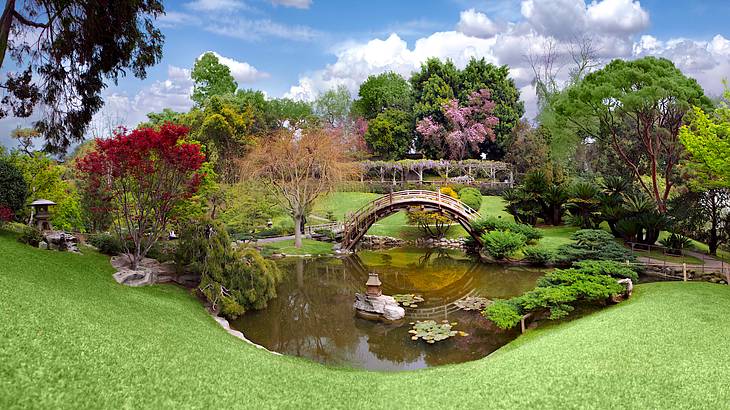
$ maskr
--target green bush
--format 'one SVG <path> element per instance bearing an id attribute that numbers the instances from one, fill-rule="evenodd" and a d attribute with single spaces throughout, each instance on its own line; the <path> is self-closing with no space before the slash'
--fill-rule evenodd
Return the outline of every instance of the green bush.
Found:
<path id="1" fill-rule="evenodd" d="M 34 227 L 29 226 L 25 226 L 21 231 L 19 236 L 17 238 L 19 242 L 30 245 L 36 248 L 42 240 L 43 242 L 43 235 L 39 230 Z"/>
<path id="2" fill-rule="evenodd" d="M 178 242 L 174 241 L 163 240 L 155 242 L 147 253 L 147 257 L 154 259 L 160 262 L 164 262 L 173 261 L 176 255 Z"/>
<path id="3" fill-rule="evenodd" d="M 102 233 L 96 234 L 89 235 L 86 241 L 89 244 L 97 248 L 101 253 L 114 256 L 122 252 L 123 250 L 122 242 L 115 236 L 111 235 L 107 233 Z"/>
<path id="4" fill-rule="evenodd" d="M 631 251 L 622 245 L 616 242 L 611 234 L 602 230 L 578 230 L 570 237 L 576 242 L 560 246 L 557 253 L 556 262 L 563 264 L 570 264 L 571 262 L 585 260 L 612 260 L 620 262 L 630 261 L 631 262 L 637 260 Z"/>
<path id="5" fill-rule="evenodd" d="M 219 308 L 221 314 L 232 319 L 242 314 L 248 309 L 261 309 L 266 307 L 268 301 L 276 296 L 276 286 L 282 277 L 274 262 L 264 259 L 256 249 L 233 249 L 229 235 L 221 224 L 209 218 L 203 218 L 196 221 L 192 221 L 184 226 L 175 254 L 175 261 L 180 269 L 201 275 L 201 282 L 198 288 L 215 310 Z"/>
<path id="6" fill-rule="evenodd" d="M 512 255 L 526 245 L 526 239 L 524 235 L 508 231 L 491 231 L 483 234 L 482 239 L 485 251 L 495 259 L 500 260 Z"/>
<path id="7" fill-rule="evenodd" d="M 533 247 L 528 247 L 523 250 L 523 253 L 525 257 L 525 260 L 534 265 L 538 265 L 543 266 L 552 263 L 555 259 L 555 253 L 553 250 L 537 246 L 531 246 Z"/>
<path id="8" fill-rule="evenodd" d="M 466 188 L 462 188 L 459 192 L 459 199 L 466 205 L 473 209 L 478 211 L 480 209 L 482 201 L 482 195 L 480 191 L 475 188 L 468 187 Z"/>
<path id="9" fill-rule="evenodd" d="M 624 287 L 617 282 L 616 278 L 601 272 L 609 272 L 618 277 L 632 274 L 622 270 L 616 265 L 610 262 L 600 261 L 590 261 L 569 269 L 557 269 L 547 274 L 539 280 L 536 287 L 520 296 L 493 304 L 483 311 L 483 315 L 491 320 L 499 327 L 505 329 L 513 326 L 519 322 L 519 316 L 534 311 L 549 310 L 549 319 L 558 319 L 567 316 L 574 308 L 577 303 L 603 301 L 624 291 Z"/>
<path id="10" fill-rule="evenodd" d="M 473 222 L 472 223 L 472 228 L 474 229 L 480 234 L 493 231 L 508 231 L 521 234 L 525 237 L 528 242 L 535 242 L 542 238 L 542 232 L 533 226 L 517 223 L 494 217 L 486 217 Z"/>
<path id="11" fill-rule="evenodd" d="M 608 260 L 586 260 L 584 261 L 574 262 L 572 267 L 579 269 L 586 274 L 599 275 L 605 275 L 617 278 L 630 278 L 635 284 L 638 280 L 638 274 L 631 266 L 624 263 Z"/>
<path id="12" fill-rule="evenodd" d="M 7 160 L 0 158 L 0 207 L 6 207 L 16 215 L 23 209 L 28 192 L 28 187 L 22 173 L 17 167 Z"/>
<path id="13" fill-rule="evenodd" d="M 689 238 L 680 234 L 675 233 L 671 233 L 669 237 L 659 240 L 660 244 L 668 248 L 675 250 L 680 250 L 688 247 L 692 245 L 692 240 Z"/>
<path id="14" fill-rule="evenodd" d="M 502 329 L 508 329 L 513 327 L 520 323 L 522 316 L 520 313 L 519 308 L 512 302 L 508 300 L 496 300 L 483 311 L 483 315 L 491 321 L 498 327 Z"/>

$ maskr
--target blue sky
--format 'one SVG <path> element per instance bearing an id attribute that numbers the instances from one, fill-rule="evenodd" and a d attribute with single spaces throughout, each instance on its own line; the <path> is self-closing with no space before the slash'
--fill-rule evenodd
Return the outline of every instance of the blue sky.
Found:
<path id="1" fill-rule="evenodd" d="M 687 74 L 696 77 L 710 94 L 719 94 L 721 77 L 730 77 L 729 1 L 625 0 L 522 0 L 485 1 L 463 0 L 419 1 L 229 0 L 180 0 L 165 2 L 167 14 L 157 22 L 166 36 L 163 61 L 149 71 L 148 79 L 126 78 L 104 90 L 106 108 L 98 115 L 94 129 L 102 129 L 101 122 L 117 121 L 132 125 L 144 119 L 145 113 L 168 107 L 184 111 L 191 106 L 189 70 L 195 59 L 207 51 L 215 51 L 229 65 L 241 88 L 259 88 L 271 96 L 311 99 L 324 90 L 343 84 L 355 94 L 359 84 L 367 75 L 392 70 L 408 76 L 426 57 L 452 58 L 457 65 L 464 65 L 472 55 L 499 64 L 509 64 L 528 108 L 528 115 L 534 112 L 534 92 L 530 84 L 532 76 L 524 55 L 538 52 L 547 41 L 554 41 L 560 50 L 567 50 L 571 38 L 591 37 L 604 63 L 614 58 L 635 58 L 647 55 L 660 55 L 671 59 Z M 27 125 L 30 121 L 9 118 L 0 120 L 0 143 L 8 144 L 7 133 L 17 125 Z M 565 67 L 558 76 L 568 73 Z"/>

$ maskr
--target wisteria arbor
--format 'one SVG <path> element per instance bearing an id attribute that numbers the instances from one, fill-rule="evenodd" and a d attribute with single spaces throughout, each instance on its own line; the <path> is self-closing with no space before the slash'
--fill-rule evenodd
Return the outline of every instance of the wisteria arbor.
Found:
<path id="1" fill-rule="evenodd" d="M 422 159 L 412 160 L 407 159 L 398 161 L 363 161 L 359 163 L 362 170 L 361 175 L 361 182 L 371 181 L 390 182 L 394 185 L 401 182 L 424 184 L 424 174 L 431 173 L 436 174 L 445 182 L 461 183 L 480 180 L 498 185 L 511 186 L 513 182 L 513 176 L 510 164 L 504 162 L 472 159 L 459 161 Z"/>

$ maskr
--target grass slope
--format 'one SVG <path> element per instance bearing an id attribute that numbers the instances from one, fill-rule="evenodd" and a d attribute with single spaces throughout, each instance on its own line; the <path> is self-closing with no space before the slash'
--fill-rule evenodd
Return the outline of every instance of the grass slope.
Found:
<path id="1" fill-rule="evenodd" d="M 730 300 L 730 287 L 703 283 L 662 283 L 639 285 L 632 300 L 574 321 L 531 331 L 484 360 L 414 372 L 382 373 L 330 368 L 301 359 L 271 355 L 226 334 L 183 289 L 167 285 L 131 289 L 114 283 L 107 258 L 89 251 L 83 256 L 38 250 L 16 243 L 11 235 L 0 232 L 0 408 L 349 408 L 548 408 L 677 408 L 719 408 L 730 402 L 727 380 L 730 375 L 730 328 L 726 315 Z"/>

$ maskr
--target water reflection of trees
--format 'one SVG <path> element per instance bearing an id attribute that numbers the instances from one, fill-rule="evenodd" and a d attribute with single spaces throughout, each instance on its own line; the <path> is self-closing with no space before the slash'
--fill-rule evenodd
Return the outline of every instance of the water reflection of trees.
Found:
<path id="1" fill-rule="evenodd" d="M 296 280 L 285 280 L 280 287 L 279 296 L 270 303 L 268 318 L 271 329 L 266 345 L 276 351 L 312 357 L 325 362 L 340 362 L 344 356 L 353 354 L 357 346 L 358 334 L 353 327 L 353 312 L 351 308 L 342 308 L 352 303 L 353 295 L 349 287 L 343 285 L 344 268 L 298 259 L 282 267 L 291 274 L 296 275 Z M 265 322 L 258 326 L 267 326 Z"/>
<path id="2" fill-rule="evenodd" d="M 368 261 L 376 266 L 368 266 L 355 254 L 343 259 L 289 260 L 280 263 L 287 276 L 278 289 L 278 297 L 270 302 L 266 311 L 250 313 L 239 319 L 240 328 L 255 341 L 279 352 L 303 356 L 330 363 L 367 363 L 374 364 L 375 360 L 391 362 L 396 367 L 414 363 L 433 365 L 458 362 L 483 357 L 515 336 L 493 331 L 477 312 L 454 312 L 449 309 L 425 311 L 422 318 L 418 314 L 422 309 L 449 306 L 456 300 L 484 286 L 492 287 L 495 281 L 515 281 L 520 273 L 508 272 L 453 256 L 444 251 L 434 251 L 428 255 L 410 255 L 411 261 L 418 261 L 402 267 L 376 265 L 382 258 L 369 257 Z M 428 299 L 416 309 L 408 309 L 405 323 L 400 327 L 355 318 L 352 306 L 354 292 L 363 292 L 368 273 L 371 269 L 381 274 L 386 294 L 402 293 L 421 293 Z M 458 321 L 457 329 L 470 333 L 470 337 L 457 337 L 432 345 L 410 340 L 408 321 L 428 319 Z M 421 281 L 444 280 L 443 287 L 414 292 L 413 277 Z"/>

